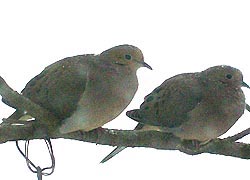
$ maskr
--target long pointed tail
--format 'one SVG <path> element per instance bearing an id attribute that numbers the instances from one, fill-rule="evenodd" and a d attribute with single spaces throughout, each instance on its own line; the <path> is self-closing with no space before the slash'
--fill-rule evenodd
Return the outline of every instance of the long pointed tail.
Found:
<path id="1" fill-rule="evenodd" d="M 120 152 L 124 150 L 126 147 L 127 146 L 121 146 L 119 147 L 120 146 L 117 147 L 109 154 L 99 163 L 104 163 L 116 155 Z"/>
<path id="2" fill-rule="evenodd" d="M 125 146 L 119 146 L 117 147 L 109 154 L 99 163 L 104 163 L 116 155 L 128 147 Z M 135 130 L 137 130 L 142 129 L 144 125 L 140 123 L 139 122 L 135 128 Z"/>

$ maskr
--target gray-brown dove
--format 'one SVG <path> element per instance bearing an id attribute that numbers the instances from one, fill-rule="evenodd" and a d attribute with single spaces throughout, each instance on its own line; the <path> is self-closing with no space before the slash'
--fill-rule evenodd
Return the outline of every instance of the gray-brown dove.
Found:
<path id="1" fill-rule="evenodd" d="M 95 129 L 114 119 L 126 108 L 133 98 L 138 88 L 138 82 L 136 74 L 137 69 L 141 67 L 146 67 L 152 69 L 148 64 L 144 62 L 144 58 L 140 49 L 131 45 L 120 45 L 107 50 L 98 55 L 89 54 L 85 55 L 80 55 L 66 58 L 54 63 L 47 67 L 38 75 L 31 80 L 22 91 L 23 95 L 51 112 L 61 120 L 60 131 L 62 133 L 67 133 L 79 130 L 88 131 Z M 11 119 L 21 119 L 26 113 L 24 109 L 18 109 L 15 113 L 10 116 Z"/>
<path id="2" fill-rule="evenodd" d="M 247 84 L 243 82 L 243 76 L 240 70 L 232 67 L 223 65 L 224 66 L 215 66 L 207 69 L 201 72 L 180 74 L 168 79 L 146 96 L 144 101 L 141 105 L 139 109 L 132 110 L 127 112 L 126 115 L 136 121 L 140 122 L 136 129 L 142 129 L 143 124 L 148 125 L 157 126 L 161 130 L 173 133 L 174 135 L 184 139 L 203 141 L 207 141 L 216 138 L 229 130 L 241 116 L 244 112 L 246 106 L 244 93 L 241 89 L 242 86 L 249 88 Z M 118 147 L 100 162 L 103 163 L 127 147 Z"/>

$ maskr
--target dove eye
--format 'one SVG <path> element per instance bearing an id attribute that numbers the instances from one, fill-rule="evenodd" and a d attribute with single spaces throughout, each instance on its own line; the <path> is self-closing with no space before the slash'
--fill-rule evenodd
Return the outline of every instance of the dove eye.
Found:
<path id="1" fill-rule="evenodd" d="M 129 54 L 125 55 L 125 59 L 130 60 L 131 60 L 132 56 L 131 58 L 131 55 L 127 55 Z"/>
<path id="2" fill-rule="evenodd" d="M 227 74 L 226 77 L 227 79 L 231 79 L 232 77 L 232 75 L 231 74 Z"/>

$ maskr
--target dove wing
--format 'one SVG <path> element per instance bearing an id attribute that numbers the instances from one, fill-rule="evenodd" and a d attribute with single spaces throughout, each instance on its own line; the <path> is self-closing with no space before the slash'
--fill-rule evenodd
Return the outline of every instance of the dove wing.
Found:
<path id="1" fill-rule="evenodd" d="M 76 108 L 78 102 L 85 89 L 87 81 L 87 77 L 89 61 L 95 56 L 93 55 L 78 55 L 80 56 L 69 57 L 61 60 L 50 65 L 43 70 L 40 74 L 36 76 L 28 82 L 25 88 L 23 89 L 22 94 L 26 97 L 55 114 L 58 118 L 63 119 L 70 116 Z M 16 119 L 23 114 L 23 110 L 18 110 L 9 116 Z"/>
<path id="2" fill-rule="evenodd" d="M 193 110 L 201 100 L 202 95 L 200 86 L 197 77 L 196 73 L 188 73 L 186 74 L 181 74 L 173 77 L 165 81 L 151 93 L 145 97 L 143 104 L 139 107 L 141 108 L 137 110 L 128 111 L 127 115 L 133 119 L 139 122 L 155 126 L 161 126 L 165 127 L 172 128 L 180 126 L 184 122 L 189 121 L 189 112 Z"/>

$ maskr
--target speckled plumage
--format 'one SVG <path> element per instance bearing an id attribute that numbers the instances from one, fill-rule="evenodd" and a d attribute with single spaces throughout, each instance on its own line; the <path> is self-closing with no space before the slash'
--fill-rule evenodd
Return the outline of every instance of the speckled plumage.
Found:
<path id="1" fill-rule="evenodd" d="M 244 112 L 245 108 L 245 97 L 241 87 L 245 86 L 249 88 L 247 84 L 243 82 L 243 77 L 241 71 L 235 68 L 228 66 L 215 66 L 201 72 L 180 74 L 168 79 L 146 96 L 139 109 L 132 110 L 127 112 L 127 116 L 145 125 L 157 126 L 160 130 L 170 132 L 183 139 L 189 139 L 201 141 L 205 141 L 216 138 L 229 130 L 241 116 Z M 111 158 L 126 147 L 118 147 L 101 162 L 104 162 Z"/>
<path id="2" fill-rule="evenodd" d="M 245 106 L 245 97 L 241 87 L 244 86 L 242 73 L 238 69 L 228 66 L 215 66 L 199 73 L 190 73 L 177 75 L 165 81 L 149 95 L 145 97 L 145 100 L 138 110 L 133 110 L 126 113 L 131 118 L 139 122 L 160 127 L 175 134 L 183 139 L 195 139 L 200 141 L 204 141 L 215 138 L 225 133 L 241 116 L 244 112 Z"/>
<path id="3" fill-rule="evenodd" d="M 115 118 L 124 110 L 134 97 L 138 87 L 138 83 L 136 74 L 136 70 L 141 67 L 145 67 L 152 68 L 144 62 L 143 55 L 141 51 L 137 47 L 129 45 L 120 45 L 107 50 L 98 55 L 89 54 L 87 55 L 82 55 L 66 58 L 50 65 L 44 69 L 41 73 L 32 79 L 26 86 L 22 92 L 24 96 L 30 99 L 53 113 L 61 120 L 60 129 L 61 133 L 67 133 L 79 130 L 88 131 L 100 127 Z M 10 118 L 20 119 L 24 114 L 24 110 L 17 110 Z"/>

